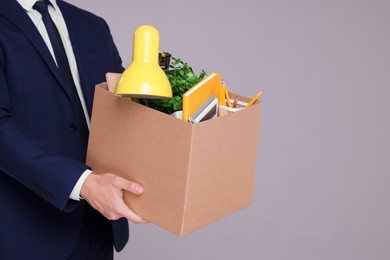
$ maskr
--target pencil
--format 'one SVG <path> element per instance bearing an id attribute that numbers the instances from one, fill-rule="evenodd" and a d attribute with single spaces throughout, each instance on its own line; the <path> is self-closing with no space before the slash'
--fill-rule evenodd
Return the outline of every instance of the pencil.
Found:
<path id="1" fill-rule="evenodd" d="M 229 94 L 227 88 L 226 82 L 224 82 L 222 83 L 225 91 L 225 96 L 227 100 L 227 103 L 228 107 L 232 108 L 232 106 L 230 100 Z"/>
<path id="2" fill-rule="evenodd" d="M 236 96 L 233 104 L 233 108 L 236 108 L 237 106 L 237 101 L 238 97 Z"/>
<path id="3" fill-rule="evenodd" d="M 246 106 L 246 108 L 247 108 L 254 104 L 257 100 L 263 93 L 263 91 L 261 91 L 257 93 L 250 101 Z"/>

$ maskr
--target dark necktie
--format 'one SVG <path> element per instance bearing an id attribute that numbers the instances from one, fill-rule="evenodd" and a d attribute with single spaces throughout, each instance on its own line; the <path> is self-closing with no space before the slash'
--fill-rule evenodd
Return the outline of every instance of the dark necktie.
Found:
<path id="1" fill-rule="evenodd" d="M 51 44 L 54 52 L 58 67 L 67 83 L 73 82 L 73 80 L 71 72 L 63 43 L 60 36 L 59 32 L 52 19 L 48 11 L 48 7 L 49 1 L 47 0 L 42 0 L 44 1 L 39 1 L 34 4 L 33 8 L 40 12 L 45 26 L 50 39 Z"/>
<path id="2" fill-rule="evenodd" d="M 49 0 L 42 0 L 44 1 L 39 1 L 34 4 L 33 8 L 41 13 L 43 22 L 46 28 L 54 53 L 57 63 L 58 68 L 61 72 L 71 96 L 73 105 L 77 116 L 77 122 L 71 123 L 69 127 L 71 131 L 80 131 L 81 136 L 83 144 L 82 153 L 85 157 L 88 135 L 88 128 L 86 122 L 84 113 L 73 79 L 63 43 L 60 36 L 59 32 L 52 19 L 48 11 Z"/>

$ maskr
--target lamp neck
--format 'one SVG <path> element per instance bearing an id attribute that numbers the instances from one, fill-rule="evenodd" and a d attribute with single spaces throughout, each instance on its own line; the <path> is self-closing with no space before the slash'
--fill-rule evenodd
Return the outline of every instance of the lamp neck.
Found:
<path id="1" fill-rule="evenodd" d="M 158 64 L 159 40 L 159 32 L 155 28 L 151 26 L 146 25 L 138 28 L 135 32 L 134 36 L 133 55 L 133 62 L 155 63 Z"/>

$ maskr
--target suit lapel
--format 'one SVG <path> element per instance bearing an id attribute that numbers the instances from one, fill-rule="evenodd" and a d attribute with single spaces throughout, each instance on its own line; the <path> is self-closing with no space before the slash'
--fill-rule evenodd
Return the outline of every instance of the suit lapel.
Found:
<path id="1" fill-rule="evenodd" d="M 0 7 L 0 14 L 4 16 L 8 20 L 16 26 L 26 36 L 37 51 L 61 86 L 68 95 L 69 96 L 70 94 L 65 86 L 64 81 L 61 74 L 54 61 L 54 60 L 45 43 L 32 21 L 23 8 L 14 0 L 0 0 L 3 2 Z"/>

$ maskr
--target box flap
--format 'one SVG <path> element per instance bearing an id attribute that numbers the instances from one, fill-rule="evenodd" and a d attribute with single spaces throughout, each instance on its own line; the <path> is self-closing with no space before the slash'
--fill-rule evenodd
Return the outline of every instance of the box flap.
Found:
<path id="1" fill-rule="evenodd" d="M 121 76 L 121 74 L 117 73 L 106 73 L 106 77 L 108 89 L 109 92 L 114 93 L 115 91 L 116 86 L 118 81 Z"/>

